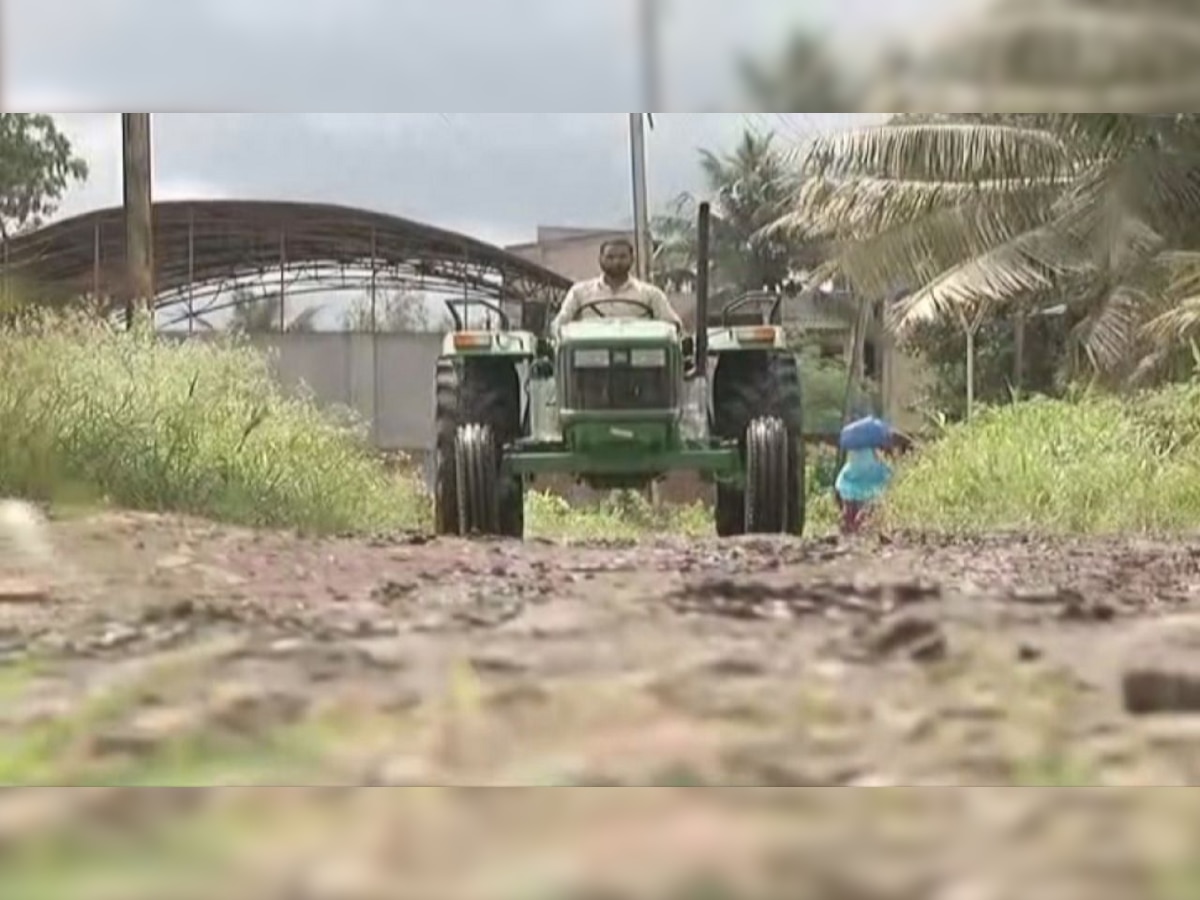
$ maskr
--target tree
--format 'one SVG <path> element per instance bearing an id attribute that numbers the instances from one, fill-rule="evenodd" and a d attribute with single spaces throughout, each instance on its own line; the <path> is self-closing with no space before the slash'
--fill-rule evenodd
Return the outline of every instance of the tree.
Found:
<path id="1" fill-rule="evenodd" d="M 87 164 L 74 154 L 69 139 L 59 131 L 51 115 L 22 113 L 0 113 L 0 239 L 40 226 L 46 218 L 54 213 L 61 198 L 72 182 L 86 179 L 88 172 Z"/>
<path id="2" fill-rule="evenodd" d="M 427 306 L 424 296 L 404 291 L 398 291 L 377 299 L 374 318 L 369 297 L 357 297 L 343 315 L 341 323 L 343 330 L 359 332 L 420 333 L 438 332 L 446 328 L 445 314 L 436 318 Z"/>
<path id="3" fill-rule="evenodd" d="M 1185 109 L 1200 100 L 1200 10 L 1192 3 L 1179 0 L 998 0 L 964 23 L 907 67 L 904 78 L 891 78 L 876 85 L 874 108 L 912 112 L 952 108 L 981 110 L 1034 109 L 1047 113 L 1127 109 L 1145 111 Z"/>
<path id="4" fill-rule="evenodd" d="M 1020 384 L 1026 323 L 1046 306 L 1062 306 L 1067 336 L 1063 357 L 1066 374 L 1120 382 L 1173 375 L 1187 343 L 1200 333 L 1200 256 L 1197 252 L 1200 146 L 1193 113 L 1152 113 L 1187 107 L 1200 97 L 1200 32 L 1196 6 L 1174 0 L 1040 0 L 1001 0 L 918 58 L 895 59 L 863 94 L 863 110 L 904 110 L 888 127 L 827 140 L 812 153 L 797 215 L 779 225 L 836 240 L 838 265 L 859 285 L 914 284 L 917 289 L 893 311 L 893 326 L 911 337 L 951 322 L 966 336 L 968 354 L 1005 331 L 992 326 L 1002 314 L 1012 318 L 1014 376 Z M 984 110 L 973 115 L 925 112 L 950 108 Z M 1114 109 L 1145 110 L 1141 113 L 1078 113 Z M 807 73 L 810 61 L 801 57 L 793 71 Z M 1013 108 L 1039 111 L 1019 114 L 989 112 Z M 790 79 L 802 97 L 806 84 Z"/>
<path id="5" fill-rule="evenodd" d="M 776 144 L 774 135 L 746 131 L 734 151 L 724 154 L 701 150 L 701 165 L 708 193 L 712 196 L 712 274 L 714 291 L 777 290 L 790 283 L 797 266 L 813 262 L 815 249 L 789 234 L 764 234 L 764 229 L 782 216 L 791 205 L 797 185 L 786 153 Z M 693 195 L 680 196 L 670 214 L 656 218 L 653 229 L 657 239 L 654 270 L 659 280 L 674 283 L 694 279 L 696 267 L 696 209 L 699 201 Z"/>
<path id="6" fill-rule="evenodd" d="M 742 80 L 752 107 L 771 112 L 805 112 L 846 110 L 855 105 L 855 88 L 844 69 L 829 54 L 825 44 L 818 37 L 799 30 L 792 35 L 778 56 L 764 63 L 754 60 L 744 60 L 740 66 Z"/>
<path id="7" fill-rule="evenodd" d="M 249 334 L 279 332 L 283 305 L 282 298 L 278 295 L 255 296 L 247 291 L 241 290 L 237 292 L 228 329 L 234 333 Z M 284 330 L 288 332 L 311 332 L 315 330 L 315 321 L 322 309 L 319 305 L 305 308 L 286 322 Z"/>
<path id="8" fill-rule="evenodd" d="M 792 223 L 830 235 L 839 243 L 838 262 L 856 285 L 877 288 L 900 279 L 919 286 L 893 312 L 893 324 L 901 335 L 924 323 L 956 320 L 966 334 L 968 357 L 982 323 L 1002 310 L 1033 311 L 1063 302 L 1070 331 L 1068 365 L 1075 374 L 1128 377 L 1148 337 L 1147 313 L 1164 305 L 1150 301 L 1156 291 L 1163 297 L 1165 251 L 1194 253 L 1200 194 L 1200 122 L 1197 114 L 961 114 L 914 121 L 903 117 L 888 124 L 817 140 L 807 162 L 808 183 Z"/>

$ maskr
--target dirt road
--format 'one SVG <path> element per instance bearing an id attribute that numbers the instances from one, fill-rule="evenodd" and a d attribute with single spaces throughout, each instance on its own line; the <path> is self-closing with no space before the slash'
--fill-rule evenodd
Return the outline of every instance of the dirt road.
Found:
<path id="1" fill-rule="evenodd" d="M 411 873 L 455 879 L 464 896 L 575 896 L 527 892 L 529 887 L 627 872 L 668 877 L 705 865 L 730 872 L 768 857 L 797 897 L 1007 897 L 1121 897 L 1192 896 L 1199 816 L 1164 792 L 1093 792 L 1069 802 L 1044 791 L 907 792 L 721 791 L 548 794 L 395 792 L 224 792 L 225 801 L 131 799 L 130 785 L 596 785 L 710 787 L 1189 785 L 1200 777 L 1200 717 L 1138 714 L 1151 698 L 1183 710 L 1200 702 L 1186 677 L 1165 692 L 1155 672 L 1187 677 L 1199 639 L 1200 542 L 998 538 L 967 543 L 932 540 L 682 542 L 574 547 L 398 538 L 384 541 L 306 540 L 142 515 L 107 515 L 54 525 L 61 559 L 54 596 L 0 601 L 0 778 L 9 783 L 102 785 L 93 793 L 35 792 L 0 798 L 0 877 L 43 879 L 44 868 L 4 869 L 15 835 L 51 837 L 95 822 L 172 823 L 186 832 L 177 873 L 203 844 L 189 828 L 238 835 L 229 815 L 254 833 L 253 873 L 292 871 L 281 860 L 337 863 L 331 896 L 442 896 Z M 464 869 L 458 849 L 443 859 L 432 836 L 452 833 L 484 855 Z M 407 867 L 406 893 L 369 893 L 398 864 Z M 896 851 L 889 865 L 854 863 L 868 852 Z M 329 855 L 331 833 L 356 850 Z"/>

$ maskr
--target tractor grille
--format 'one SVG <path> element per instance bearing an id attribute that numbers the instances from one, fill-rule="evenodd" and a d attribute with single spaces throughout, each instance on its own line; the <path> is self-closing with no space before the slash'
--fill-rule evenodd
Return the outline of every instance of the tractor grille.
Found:
<path id="1" fill-rule="evenodd" d="M 666 349 L 621 350 L 579 349 L 574 352 L 566 406 L 576 410 L 660 410 L 674 407 L 675 399 Z"/>

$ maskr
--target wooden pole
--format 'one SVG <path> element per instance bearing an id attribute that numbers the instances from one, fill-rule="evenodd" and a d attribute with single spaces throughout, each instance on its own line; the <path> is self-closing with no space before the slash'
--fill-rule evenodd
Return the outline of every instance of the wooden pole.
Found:
<path id="1" fill-rule="evenodd" d="M 149 113 L 122 113 L 124 206 L 126 230 L 127 302 L 127 325 L 132 328 L 136 315 L 152 315 L 154 299 L 152 199 L 151 125 Z"/>

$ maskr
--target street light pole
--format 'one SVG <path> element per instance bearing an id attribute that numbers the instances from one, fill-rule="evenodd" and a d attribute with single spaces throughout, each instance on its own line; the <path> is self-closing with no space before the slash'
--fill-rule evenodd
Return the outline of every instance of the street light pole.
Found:
<path id="1" fill-rule="evenodd" d="M 661 0 L 639 0 L 639 30 L 641 37 L 642 77 L 643 98 L 648 114 L 660 110 L 662 93 L 660 39 Z"/>
<path id="2" fill-rule="evenodd" d="M 651 272 L 651 246 L 649 221 L 647 175 L 646 168 L 646 149 L 645 116 L 641 113 L 630 113 L 630 135 L 632 162 L 633 190 L 633 204 L 635 232 L 637 275 L 640 280 L 648 280 Z"/>
<path id="3" fill-rule="evenodd" d="M 154 292 L 153 259 L 151 130 L 149 113 L 122 113 L 124 210 L 126 231 L 127 303 L 126 312 L 127 326 L 131 328 L 138 314 L 152 315 Z"/>
<path id="4" fill-rule="evenodd" d="M 639 0 L 639 29 L 642 47 L 642 81 L 644 113 L 631 113 L 629 119 L 633 185 L 633 202 L 637 266 L 636 271 L 640 280 L 649 281 L 652 274 L 652 246 L 649 210 L 646 141 L 646 122 L 660 106 L 660 85 L 658 59 L 658 32 L 659 0 Z M 661 502 L 658 482 L 652 482 L 649 487 L 649 500 L 656 508 Z"/>
<path id="5" fill-rule="evenodd" d="M 632 160 L 633 192 L 633 205 L 637 251 L 637 274 L 643 280 L 649 280 L 652 269 L 652 246 L 649 217 L 646 141 L 646 121 L 660 105 L 659 39 L 659 0 L 639 0 L 639 30 L 641 42 L 642 80 L 642 104 L 646 111 L 642 113 L 631 113 L 629 125 Z"/>

